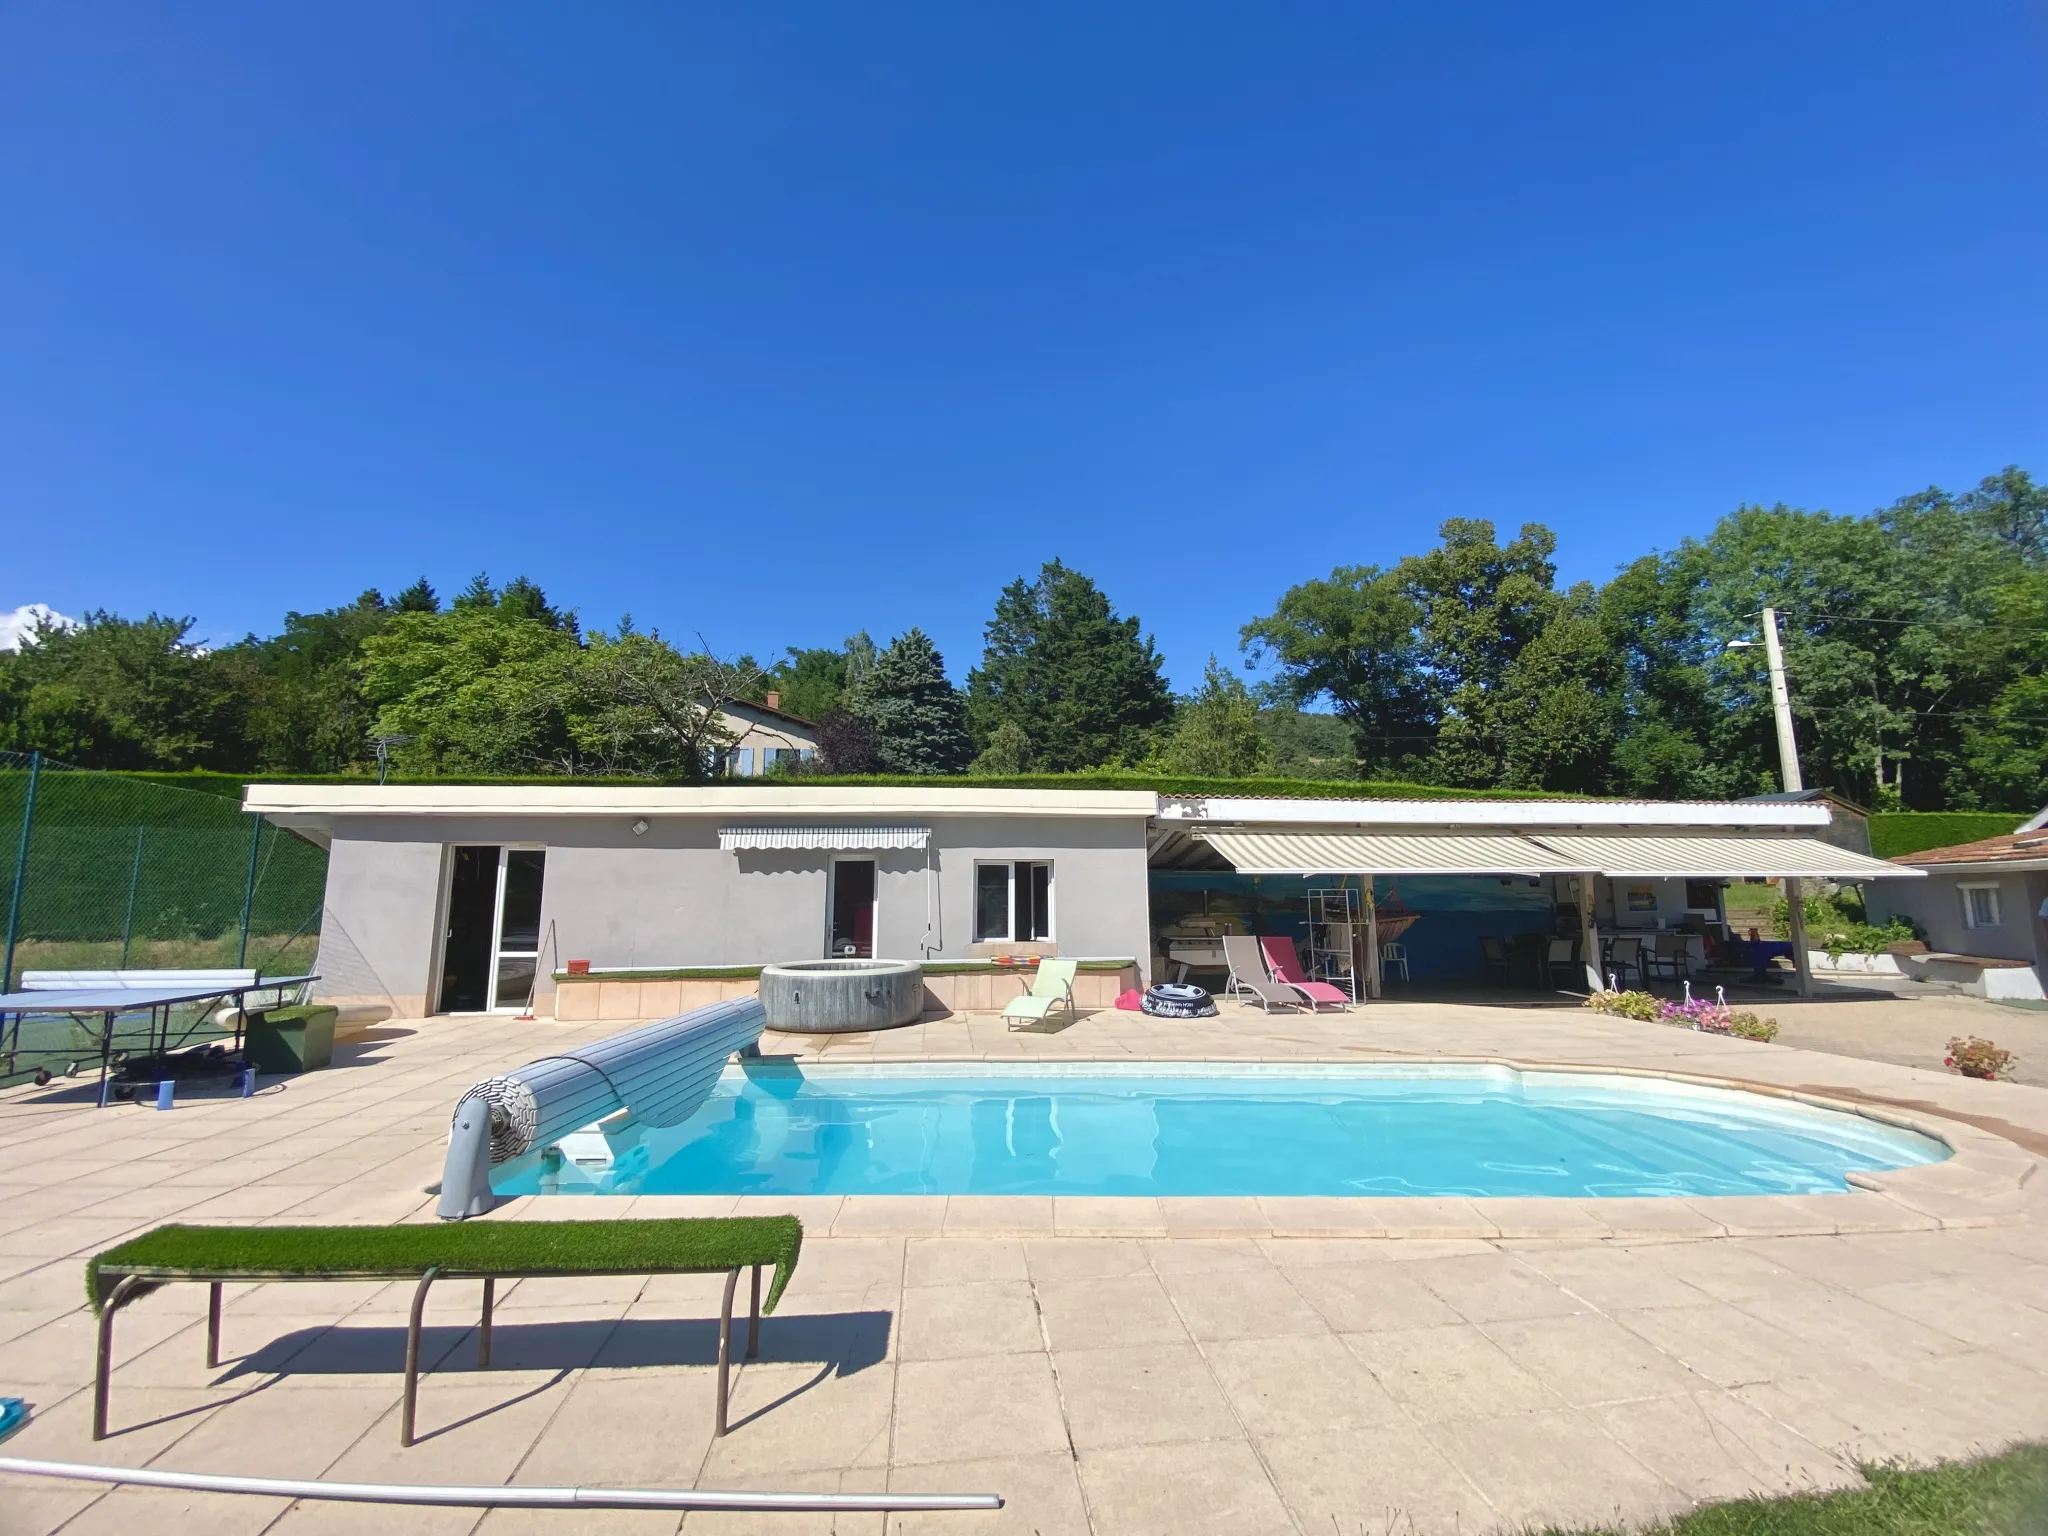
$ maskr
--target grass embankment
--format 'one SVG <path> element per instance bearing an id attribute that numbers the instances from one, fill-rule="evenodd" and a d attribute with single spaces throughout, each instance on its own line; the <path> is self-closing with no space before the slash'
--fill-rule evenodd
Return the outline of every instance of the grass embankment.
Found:
<path id="1" fill-rule="evenodd" d="M 1635 1536 L 2044 1536 L 2048 1531 L 2048 1446 L 2034 1445 L 1987 1458 L 1910 1471 L 1865 1466 L 1869 1489 L 1774 1499 L 1754 1499 L 1710 1506 Z"/>
<path id="2" fill-rule="evenodd" d="M 93 1257 L 86 1267 L 86 1290 L 96 1310 L 102 1300 L 96 1279 L 102 1267 L 199 1276 L 418 1275 L 433 1267 L 450 1276 L 477 1277 L 543 1272 L 578 1275 L 716 1271 L 772 1263 L 777 1271 L 762 1310 L 772 1312 L 797 1262 L 803 1232 L 796 1216 L 689 1219 L 445 1223 L 375 1227 L 200 1227 L 169 1224 Z"/>

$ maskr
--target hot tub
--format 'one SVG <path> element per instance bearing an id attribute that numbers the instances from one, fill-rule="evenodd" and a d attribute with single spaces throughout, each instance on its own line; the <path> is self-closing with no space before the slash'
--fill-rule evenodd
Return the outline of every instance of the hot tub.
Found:
<path id="1" fill-rule="evenodd" d="M 760 974 L 759 993 L 769 1028 L 789 1032 L 816 1033 L 860 1032 L 897 1027 L 917 1022 L 923 1011 L 923 976 L 918 963 L 883 959 L 823 959 L 767 965 Z"/>

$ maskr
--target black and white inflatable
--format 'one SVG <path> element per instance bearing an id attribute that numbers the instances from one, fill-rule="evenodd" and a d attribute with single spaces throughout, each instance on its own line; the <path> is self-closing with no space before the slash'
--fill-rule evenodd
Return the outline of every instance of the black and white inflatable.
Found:
<path id="1" fill-rule="evenodd" d="M 1187 1018 L 1217 1016 L 1218 1011 L 1209 993 L 1199 986 L 1181 983 L 1159 983 L 1150 987 L 1140 1001 L 1140 1010 L 1148 1015 L 1177 1018 Z"/>

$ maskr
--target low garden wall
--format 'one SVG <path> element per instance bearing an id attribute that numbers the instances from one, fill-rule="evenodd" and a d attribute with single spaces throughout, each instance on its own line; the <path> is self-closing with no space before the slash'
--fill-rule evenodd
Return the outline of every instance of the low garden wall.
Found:
<path id="1" fill-rule="evenodd" d="M 581 973 L 555 972 L 554 1019 L 565 1022 L 628 1021 L 665 1018 L 709 1003 L 756 994 L 760 966 L 609 969 Z M 989 961 L 933 961 L 923 965 L 925 1020 L 969 1012 L 1000 1012 L 1005 1004 L 1028 988 L 1032 971 L 1027 967 L 998 965 Z M 1084 1012 L 1111 1007 L 1122 992 L 1140 985 L 1134 959 L 1081 959 L 1073 990 L 1077 1008 Z"/>

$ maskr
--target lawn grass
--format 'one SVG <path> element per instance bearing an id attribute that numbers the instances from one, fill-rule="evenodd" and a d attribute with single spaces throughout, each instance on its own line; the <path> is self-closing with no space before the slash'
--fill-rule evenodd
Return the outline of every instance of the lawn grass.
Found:
<path id="1" fill-rule="evenodd" d="M 706 1272 L 773 1263 L 776 1271 L 763 1311 L 772 1312 L 797 1262 L 802 1234 L 798 1218 L 786 1216 L 577 1221 L 484 1221 L 384 1226 L 204 1227 L 168 1224 L 97 1255 L 86 1266 L 86 1291 L 96 1311 L 104 1298 L 99 1278 L 102 1268 L 170 1278 L 190 1278 L 384 1274 L 415 1277 L 433 1266 L 451 1277 L 485 1277 L 546 1272 L 577 1275 Z"/>
<path id="2" fill-rule="evenodd" d="M 1637 1536 L 2041 1536 L 2048 1531 L 2048 1445 L 2032 1445 L 1975 1461 L 1947 1463 L 1921 1471 L 1868 1466 L 1861 1470 L 1871 1486 L 1866 1490 L 1740 1501 L 1706 1507 Z"/>

